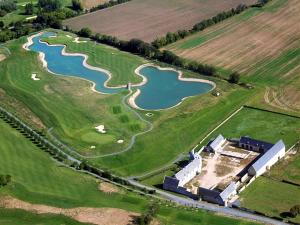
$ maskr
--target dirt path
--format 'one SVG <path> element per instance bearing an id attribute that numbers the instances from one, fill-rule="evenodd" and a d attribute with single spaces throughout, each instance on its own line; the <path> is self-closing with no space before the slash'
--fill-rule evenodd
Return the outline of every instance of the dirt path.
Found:
<path id="1" fill-rule="evenodd" d="M 20 209 L 31 212 L 39 214 L 49 213 L 56 214 L 61 214 L 74 219 L 80 222 L 90 223 L 98 225 L 125 225 L 129 224 L 132 220 L 132 216 L 136 216 L 139 214 L 120 209 L 112 208 L 91 208 L 83 207 L 67 209 L 60 208 L 43 205 L 37 204 L 33 204 L 7 196 L 0 199 L 0 207 L 11 209 Z"/>

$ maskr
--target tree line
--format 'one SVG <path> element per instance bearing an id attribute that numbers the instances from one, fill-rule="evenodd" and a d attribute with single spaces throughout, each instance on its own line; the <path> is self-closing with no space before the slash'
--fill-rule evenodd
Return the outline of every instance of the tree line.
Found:
<path id="1" fill-rule="evenodd" d="M 160 50 L 151 44 L 150 44 L 138 39 L 132 39 L 129 41 L 120 40 L 115 37 L 107 35 L 102 35 L 98 33 L 93 35 L 91 30 L 88 28 L 83 28 L 77 32 L 72 31 L 73 32 L 80 36 L 90 38 L 96 42 L 101 43 L 115 47 L 122 51 L 126 51 L 131 53 L 140 55 L 151 60 L 157 60 L 161 62 L 169 64 L 185 69 L 189 70 L 202 75 L 219 77 L 216 67 L 207 64 L 203 64 L 195 61 L 190 61 L 178 56 L 172 52 L 167 50 Z M 240 74 L 236 72 L 233 72 L 228 80 L 229 82 L 234 83 L 239 83 Z M 71 31 L 68 27 L 67 26 L 66 30 Z"/>
<path id="2" fill-rule="evenodd" d="M 1 0 L 0 3 L 0 17 L 2 17 L 6 15 L 6 14 L 11 12 L 17 9 L 17 6 L 15 1 L 11 0 Z"/>
<path id="3" fill-rule="evenodd" d="M 175 42 L 186 37 L 195 33 L 196 32 L 201 31 L 211 26 L 220 22 L 237 14 L 239 14 L 248 8 L 249 7 L 243 4 L 239 4 L 236 8 L 232 8 L 231 10 L 222 12 L 213 17 L 209 19 L 202 20 L 202 21 L 194 25 L 192 29 L 188 30 L 180 30 L 176 32 L 172 33 L 173 32 L 168 32 L 165 37 L 158 38 L 153 41 L 152 44 L 154 47 L 159 48 Z"/>
<path id="4" fill-rule="evenodd" d="M 92 12 L 103 9 L 111 7 L 116 5 L 125 3 L 130 1 L 132 0 L 110 0 L 110 1 L 99 5 L 91 8 L 90 11 L 91 12 Z"/>

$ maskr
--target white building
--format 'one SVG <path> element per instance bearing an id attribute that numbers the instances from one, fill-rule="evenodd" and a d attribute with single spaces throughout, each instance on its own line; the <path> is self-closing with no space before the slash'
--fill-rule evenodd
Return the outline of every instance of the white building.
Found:
<path id="1" fill-rule="evenodd" d="M 248 170 L 248 173 L 249 175 L 257 177 L 261 175 L 265 172 L 270 169 L 270 167 L 274 165 L 278 160 L 284 157 L 286 148 L 284 142 L 281 140 L 280 140 L 275 144 L 274 144 L 272 148 L 271 148 L 262 155 Z"/>
<path id="2" fill-rule="evenodd" d="M 208 150 L 212 152 L 218 152 L 222 150 L 222 147 L 225 142 L 226 142 L 226 140 L 220 133 L 207 147 Z"/>
<path id="3" fill-rule="evenodd" d="M 175 174 L 175 178 L 179 181 L 178 186 L 183 186 L 196 176 L 197 174 L 201 172 L 202 164 L 202 160 L 200 156 L 195 158 L 190 162 L 190 163 L 177 173 Z"/>

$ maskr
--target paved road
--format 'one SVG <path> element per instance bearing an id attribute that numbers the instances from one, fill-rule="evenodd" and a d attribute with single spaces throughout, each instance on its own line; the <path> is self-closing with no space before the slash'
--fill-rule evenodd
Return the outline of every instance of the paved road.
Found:
<path id="1" fill-rule="evenodd" d="M 157 194 L 161 195 L 163 198 L 184 206 L 192 207 L 202 209 L 229 216 L 242 218 L 242 219 L 258 221 L 259 222 L 268 224 L 281 225 L 287 224 L 288 223 L 281 222 L 267 217 L 254 214 L 236 209 L 233 208 L 220 206 L 201 201 L 197 201 L 177 196 L 159 189 L 155 189 Z M 127 180 L 132 184 L 141 187 L 149 189 L 149 187 L 133 180 Z M 153 189 L 152 186 L 151 189 Z"/>

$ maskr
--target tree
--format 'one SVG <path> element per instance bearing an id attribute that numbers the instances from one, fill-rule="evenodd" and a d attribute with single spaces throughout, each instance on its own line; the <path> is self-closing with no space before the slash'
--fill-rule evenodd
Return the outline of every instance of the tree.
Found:
<path id="1" fill-rule="evenodd" d="M 231 83 L 238 84 L 240 79 L 240 74 L 236 72 L 234 72 L 230 74 L 228 82 L 229 81 Z"/>
<path id="2" fill-rule="evenodd" d="M 296 216 L 300 214 L 300 205 L 297 205 L 293 206 L 290 210 L 290 212 L 291 216 L 295 218 L 296 217 L 298 217 Z"/>
<path id="3" fill-rule="evenodd" d="M 34 7 L 32 3 L 29 3 L 25 5 L 25 14 L 28 15 L 32 15 L 34 11 Z"/>
<path id="4" fill-rule="evenodd" d="M 82 4 L 80 0 L 72 0 L 72 9 L 78 12 L 83 10 L 83 8 Z"/>
<path id="5" fill-rule="evenodd" d="M 90 37 L 92 33 L 92 32 L 89 28 L 85 27 L 86 28 L 82 28 L 78 33 L 80 36 L 85 37 Z"/>
<path id="6" fill-rule="evenodd" d="M 45 10 L 43 11 L 51 12 L 59 10 L 62 6 L 62 2 L 61 4 L 60 0 L 38 0 L 38 6 L 43 9 Z"/>
<path id="7" fill-rule="evenodd" d="M 3 29 L 5 25 L 3 21 L 0 21 L 0 29 Z"/>

